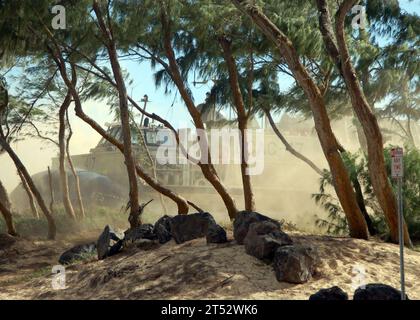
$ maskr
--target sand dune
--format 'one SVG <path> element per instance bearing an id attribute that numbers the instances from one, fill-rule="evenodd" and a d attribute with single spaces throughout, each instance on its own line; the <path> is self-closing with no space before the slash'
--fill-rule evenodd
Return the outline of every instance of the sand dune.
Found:
<path id="1" fill-rule="evenodd" d="M 271 267 L 253 257 L 246 254 L 243 246 L 239 246 L 232 242 L 220 245 L 207 245 L 204 238 L 177 245 L 172 241 L 155 250 L 126 252 L 102 261 L 88 261 L 67 267 L 67 290 L 52 290 L 48 268 L 53 265 L 58 258 L 60 252 L 68 243 L 62 242 L 54 244 L 54 249 L 47 249 L 53 244 L 44 242 L 19 244 L 8 249 L 19 252 L 8 263 L 0 251 L 1 268 L 0 273 L 0 299 L 306 299 L 317 290 L 335 285 L 342 287 L 351 297 L 355 286 L 365 283 L 380 282 L 399 288 L 398 246 L 374 241 L 364 241 L 345 238 L 305 235 L 295 232 L 291 234 L 296 243 L 310 244 L 318 248 L 322 262 L 315 277 L 309 283 L 298 285 L 278 282 Z M 407 293 L 411 299 L 420 299 L 420 252 L 406 250 L 406 271 Z M 33 275 L 40 266 L 45 274 Z"/>

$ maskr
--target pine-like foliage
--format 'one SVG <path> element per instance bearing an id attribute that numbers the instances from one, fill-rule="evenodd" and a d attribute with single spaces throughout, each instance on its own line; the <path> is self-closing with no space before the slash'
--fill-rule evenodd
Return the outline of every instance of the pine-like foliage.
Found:
<path id="1" fill-rule="evenodd" d="M 406 148 L 404 159 L 403 203 L 404 211 L 404 216 L 409 229 L 410 234 L 413 239 L 420 239 L 420 151 L 417 149 L 412 149 Z M 328 233 L 344 235 L 348 233 L 348 225 L 344 213 L 339 205 L 335 194 L 330 193 L 332 184 L 330 174 L 327 170 L 320 179 L 320 183 L 319 192 L 312 196 L 316 203 L 323 207 L 328 214 L 326 219 L 318 218 L 316 221 L 316 225 Z M 352 175 L 356 175 L 362 186 L 365 200 L 365 204 L 376 228 L 382 236 L 387 237 L 388 232 L 383 214 L 381 213 L 379 204 L 373 194 L 366 161 L 362 155 L 358 154 L 345 154 L 343 157 L 347 168 Z M 391 164 L 390 151 L 391 147 L 385 149 L 385 156 L 388 175 L 391 176 Z M 396 182 L 392 181 L 393 188 L 396 190 Z"/>

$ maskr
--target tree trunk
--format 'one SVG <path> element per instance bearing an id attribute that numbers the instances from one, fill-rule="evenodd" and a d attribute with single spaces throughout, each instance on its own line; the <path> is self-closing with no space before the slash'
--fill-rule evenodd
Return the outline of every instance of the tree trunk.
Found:
<path id="1" fill-rule="evenodd" d="M 164 66 L 174 82 L 191 116 L 196 129 L 206 131 L 202 120 L 200 111 L 196 107 L 185 85 L 179 69 L 171 42 L 171 33 L 167 16 L 162 7 L 161 20 L 163 32 L 163 45 L 165 50 L 165 54 L 169 62 L 169 65 Z M 212 163 L 211 156 L 208 146 L 208 141 L 206 136 L 204 136 L 202 141 L 200 141 L 201 154 L 207 154 L 207 163 L 197 162 L 204 176 L 215 189 L 222 199 L 228 212 L 229 216 L 231 220 L 235 219 L 238 212 L 235 201 L 229 193 L 217 174 L 217 172 Z"/>
<path id="2" fill-rule="evenodd" d="M 329 165 L 333 180 L 333 184 L 349 225 L 350 235 L 355 238 L 368 239 L 367 225 L 359 208 L 357 202 L 348 173 L 340 154 L 341 147 L 338 143 L 336 138 L 332 130 L 329 118 L 326 109 L 325 102 L 319 89 L 310 75 L 301 63 L 298 54 L 291 41 L 263 14 L 259 8 L 245 0 L 231 0 L 238 8 L 248 14 L 252 19 L 269 39 L 274 42 L 295 78 L 304 91 L 308 99 L 313 114 L 316 130 L 325 156 Z"/>
<path id="3" fill-rule="evenodd" d="M 155 179 L 150 179 L 150 183 L 146 181 L 147 183 L 159 193 L 159 195 L 164 195 L 168 197 L 176 203 L 178 208 L 178 214 L 187 214 L 189 210 L 188 209 L 188 205 L 192 207 L 200 212 L 205 212 L 191 201 L 187 201 L 179 195 L 164 187 Z M 129 101 L 141 114 L 146 116 L 159 122 L 164 126 L 169 129 L 173 132 L 177 142 L 177 146 L 180 147 L 181 151 L 188 158 L 189 158 L 188 154 L 183 146 L 180 142 L 179 135 L 173 126 L 167 121 L 154 113 L 152 114 L 146 111 L 139 106 L 135 100 L 128 96 Z M 115 82 L 92 60 L 88 56 L 82 55 L 95 69 L 100 71 L 100 73 L 97 73 L 82 67 L 79 65 L 78 67 L 85 71 L 89 72 L 93 74 L 99 78 L 108 82 L 113 86 L 116 87 Z M 83 117 L 85 122 L 87 122 L 95 131 L 95 122 L 84 114 L 81 108 L 79 108 L 79 117 Z M 138 169 L 142 170 L 141 165 Z"/>
<path id="4" fill-rule="evenodd" d="M 345 0 L 341 5 L 336 15 L 335 28 L 336 45 L 332 29 L 332 23 L 329 11 L 328 6 L 325 0 L 317 0 L 318 9 L 320 13 L 319 24 L 328 53 L 335 63 L 345 82 L 350 95 L 351 100 L 354 111 L 360 122 L 366 139 L 368 152 L 368 164 L 373 190 L 383 211 L 390 230 L 391 239 L 394 243 L 398 243 L 398 212 L 396 199 L 387 175 L 384 157 L 383 143 L 382 136 L 377 120 L 364 94 L 352 63 L 345 38 L 344 21 L 347 13 L 357 1 L 355 0 Z M 404 222 L 404 241 L 406 245 L 411 246 L 411 242 L 406 224 Z"/>
<path id="5" fill-rule="evenodd" d="M 180 140 L 179 135 L 176 129 L 166 120 L 154 113 L 150 113 L 145 111 L 145 108 L 142 109 L 137 103 L 136 101 L 129 96 L 128 98 L 130 103 L 143 115 L 152 119 L 160 123 L 166 128 L 170 130 L 174 135 L 177 145 L 180 149 L 180 150 L 187 159 L 192 158 L 185 149 Z M 193 208 L 199 212 L 205 212 L 201 208 L 194 203 L 190 201 L 187 201 L 188 205 L 189 205 Z M 183 209 L 184 208 L 184 204 L 182 204 Z M 156 176 L 155 175 L 155 180 L 157 180 Z"/>
<path id="6" fill-rule="evenodd" d="M 131 228 L 137 227 L 141 222 L 139 218 L 139 211 L 140 207 L 139 202 L 138 184 L 136 172 L 136 164 L 132 149 L 132 145 L 129 113 L 128 104 L 127 92 L 120 65 L 118 60 L 118 56 L 115 43 L 110 25 L 106 26 L 102 14 L 98 1 L 94 0 L 93 3 L 93 10 L 94 10 L 98 21 L 99 27 L 103 35 L 108 53 L 119 96 L 119 104 L 123 141 L 124 146 L 123 150 L 129 183 L 130 215 L 129 220 Z"/>
<path id="7" fill-rule="evenodd" d="M 53 186 L 53 180 L 51 170 L 49 166 L 48 165 L 48 170 L 47 168 L 48 174 L 48 182 L 50 193 L 50 208 L 49 208 L 52 215 L 54 214 L 54 210 L 55 198 Z"/>
<path id="8" fill-rule="evenodd" d="M 27 182 L 30 189 L 38 203 L 38 204 L 46 218 L 48 223 L 48 239 L 54 240 L 56 235 L 56 227 L 55 222 L 41 195 L 38 189 L 35 185 L 25 166 L 23 164 L 17 155 L 10 146 L 7 141 L 5 141 L 4 137 L 0 137 L 0 144 L 2 148 L 6 151 L 12 160 L 19 171 L 20 171 Z"/>
<path id="9" fill-rule="evenodd" d="M 67 124 L 69 131 L 66 144 L 66 152 L 67 158 L 72 174 L 74 178 L 75 188 L 76 195 L 79 209 L 79 216 L 82 220 L 86 216 L 80 187 L 80 179 L 77 173 L 72 160 L 70 150 L 70 143 L 73 133 L 70 122 L 68 116 L 68 112 L 67 110 L 66 115 Z"/>
<path id="10" fill-rule="evenodd" d="M 139 177 L 142 179 L 158 192 L 161 193 L 172 200 L 177 204 L 178 214 L 188 214 L 189 208 L 187 201 L 179 195 L 178 195 L 171 190 L 164 187 L 157 181 L 150 176 L 138 165 L 136 165 L 136 171 Z M 81 119 L 88 124 L 105 139 L 116 147 L 123 153 L 124 148 L 123 144 L 112 136 L 97 123 L 92 119 L 84 113 L 81 107 L 80 100 L 75 99 L 76 105 L 76 115 Z"/>
<path id="11" fill-rule="evenodd" d="M 142 179 L 158 192 L 161 193 L 172 200 L 177 204 L 178 214 L 187 214 L 189 210 L 188 204 L 186 200 L 171 190 L 164 187 L 157 181 L 150 176 L 137 164 L 135 168 L 139 177 Z M 85 114 L 81 108 L 80 103 L 76 102 L 76 115 L 81 119 L 88 124 L 105 139 L 116 147 L 123 153 L 124 148 L 123 144 L 110 135 L 97 123 L 92 119 Z"/>
<path id="12" fill-rule="evenodd" d="M 284 145 L 286 147 L 286 151 L 290 152 L 291 154 L 304 162 L 308 165 L 318 174 L 322 176 L 323 175 L 323 171 L 314 163 L 308 158 L 299 152 L 291 146 L 277 127 L 272 117 L 270 112 L 268 110 L 264 110 L 265 113 L 273 130 Z"/>
<path id="13" fill-rule="evenodd" d="M 67 214 L 71 219 L 76 220 L 76 218 L 72 204 L 70 198 L 68 180 L 68 176 L 66 170 L 65 160 L 66 156 L 66 141 L 65 137 L 66 125 L 66 120 L 65 118 L 67 109 L 70 105 L 71 101 L 71 96 L 68 92 L 59 110 L 59 133 L 58 137 L 59 147 L 59 168 L 61 187 L 61 192 L 63 204 L 65 210 Z"/>
<path id="14" fill-rule="evenodd" d="M 363 129 L 361 125 L 359 120 L 356 117 L 355 122 L 355 124 L 357 136 L 359 143 L 361 149 L 364 155 L 365 154 L 366 156 L 368 148 L 367 147 L 367 141 L 363 131 Z"/>
<path id="15" fill-rule="evenodd" d="M 2 214 L 4 218 L 6 225 L 7 229 L 7 233 L 12 236 L 18 236 L 17 232 L 14 225 L 13 220 L 12 214 L 10 210 L 0 201 L 0 211 Z"/>
<path id="16" fill-rule="evenodd" d="M 13 221 L 13 217 L 11 211 L 11 206 L 6 189 L 4 187 L 1 181 L 0 182 L 0 211 L 2 214 L 4 218 L 6 225 L 7 229 L 7 233 L 12 236 L 16 236 L 18 235 L 15 228 Z"/>
<path id="17" fill-rule="evenodd" d="M 323 171 L 317 166 L 308 158 L 303 155 L 293 148 L 288 142 L 278 129 L 269 111 L 268 110 L 264 110 L 266 114 L 270 124 L 276 134 L 283 143 L 288 151 L 293 155 L 307 164 L 317 173 L 321 176 L 323 175 Z M 369 233 L 372 236 L 377 234 L 377 232 L 373 225 L 373 223 L 370 217 L 367 212 L 364 200 L 362 189 L 357 177 L 355 178 L 351 177 L 351 179 L 355 193 L 357 202 L 361 211 L 366 222 Z"/>
<path id="18" fill-rule="evenodd" d="M 11 211 L 11 204 L 7 191 L 1 181 L 0 182 L 0 200 L 3 204 L 3 205 L 7 210 Z"/>
<path id="19" fill-rule="evenodd" d="M 75 111 L 76 115 L 102 136 L 104 138 L 118 148 L 123 154 L 124 150 L 124 145 L 113 137 L 108 134 L 100 125 L 84 113 L 79 95 L 76 89 L 77 79 L 77 74 L 75 65 L 71 63 L 72 78 L 71 82 L 67 75 L 65 62 L 60 52 L 56 52 L 50 48 L 48 48 L 59 69 L 62 78 L 73 97 L 75 105 Z M 137 164 L 135 168 L 138 175 L 155 190 L 171 199 L 177 204 L 178 210 L 178 214 L 188 214 L 189 208 L 187 201 L 179 195 L 161 185 L 160 183 L 152 178 Z"/>
<path id="20" fill-rule="evenodd" d="M 199 212 L 201 213 L 205 212 L 204 210 L 194 203 L 190 201 L 187 201 L 189 205 Z"/>
<path id="21" fill-rule="evenodd" d="M 18 169 L 17 172 L 21 180 L 23 188 L 25 191 L 28 197 L 29 202 L 32 214 L 33 214 L 34 218 L 39 219 L 39 214 L 38 209 L 35 203 L 33 195 L 29 187 L 27 182 L 22 174 Z"/>
<path id="22" fill-rule="evenodd" d="M 241 173 L 243 186 L 245 210 L 250 211 L 255 211 L 255 199 L 252 186 L 251 178 L 248 172 L 249 168 L 247 160 L 248 158 L 248 144 L 246 132 L 248 123 L 248 118 L 242 94 L 239 83 L 237 66 L 232 53 L 230 41 L 224 37 L 220 37 L 219 42 L 222 48 L 224 55 L 224 59 L 227 66 L 234 104 L 237 111 L 238 119 L 238 125 L 240 133 L 241 149 L 240 147 L 241 157 Z"/>
<path id="23" fill-rule="evenodd" d="M 370 217 L 367 211 L 364 200 L 362 188 L 356 175 L 355 177 L 351 177 L 352 183 L 355 191 L 357 202 L 362 213 L 365 219 L 369 233 L 372 237 L 378 233 L 373 224 L 373 222 Z"/>

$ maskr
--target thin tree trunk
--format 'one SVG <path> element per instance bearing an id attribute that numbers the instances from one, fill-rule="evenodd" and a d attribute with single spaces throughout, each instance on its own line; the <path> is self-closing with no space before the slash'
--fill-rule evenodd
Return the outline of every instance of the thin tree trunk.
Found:
<path id="1" fill-rule="evenodd" d="M 163 64 L 174 82 L 191 116 L 196 129 L 201 130 L 205 132 L 204 124 L 202 120 L 200 111 L 196 107 L 185 85 L 179 69 L 171 42 L 170 22 L 168 20 L 168 16 L 163 7 L 161 7 L 161 20 L 163 32 L 163 44 L 166 56 L 169 62 L 169 65 Z M 207 162 L 205 163 L 199 161 L 198 164 L 204 176 L 215 189 L 222 199 L 228 212 L 229 216 L 231 220 L 235 219 L 238 212 L 235 201 L 229 193 L 219 177 L 212 163 L 211 156 L 208 146 L 208 141 L 206 136 L 204 136 L 202 141 L 200 141 L 200 147 L 202 155 L 207 153 Z"/>
<path id="2" fill-rule="evenodd" d="M 124 149 L 124 145 L 113 137 L 96 122 L 84 113 L 79 95 L 76 89 L 77 79 L 77 74 L 75 65 L 71 63 L 72 77 L 71 82 L 67 75 L 65 62 L 59 51 L 56 52 L 50 48 L 48 48 L 59 69 L 62 78 L 73 97 L 75 105 L 75 111 L 76 115 L 85 122 L 93 129 L 97 132 L 104 138 L 119 149 L 123 153 Z M 137 173 L 142 179 L 158 192 L 161 193 L 175 202 L 178 208 L 178 214 L 187 214 L 190 209 L 186 200 L 171 190 L 164 187 L 157 181 L 151 177 L 137 164 L 135 167 Z"/>
<path id="3" fill-rule="evenodd" d="M 245 210 L 250 211 L 256 211 L 255 202 L 255 198 L 252 186 L 251 177 L 248 172 L 249 168 L 248 161 L 248 144 L 246 131 L 248 123 L 248 118 L 242 94 L 239 83 L 237 66 L 232 54 L 231 41 L 230 41 L 224 37 L 220 37 L 219 42 L 223 50 L 224 58 L 228 71 L 230 84 L 235 108 L 236 108 L 238 117 L 238 125 L 240 133 L 240 138 L 241 146 L 240 150 L 241 154 L 241 173 L 244 195 Z"/>
<path id="4" fill-rule="evenodd" d="M 351 183 L 349 175 L 340 154 L 341 147 L 338 143 L 332 129 L 323 98 L 319 88 L 318 88 L 308 72 L 301 63 L 297 52 L 289 38 L 280 31 L 261 11 L 258 7 L 244 0 L 231 0 L 237 7 L 251 17 L 261 30 L 276 46 L 292 72 L 296 80 L 302 88 L 307 96 L 313 114 L 316 130 L 325 156 L 329 165 L 333 180 L 333 184 L 349 225 L 350 235 L 355 238 L 368 239 L 368 232 L 366 223 L 358 205 Z"/>
<path id="5" fill-rule="evenodd" d="M 128 97 L 129 101 L 141 114 L 153 119 L 172 131 L 176 139 L 177 145 L 181 150 L 184 156 L 188 159 L 192 159 L 194 157 L 189 156 L 188 153 L 180 141 L 179 134 L 171 124 L 166 120 L 162 118 L 156 114 L 147 112 L 137 104 L 137 102 L 129 96 Z M 204 211 L 191 201 L 187 201 L 178 195 L 172 192 L 167 192 L 168 189 L 165 190 L 165 188 L 161 189 L 162 185 L 154 183 L 154 185 L 151 185 L 155 190 L 164 195 L 169 197 L 172 200 L 177 203 L 178 209 L 178 214 L 188 214 L 188 205 L 201 212 Z M 94 68 L 100 72 L 100 73 L 87 69 L 79 65 L 77 67 L 81 69 L 86 72 L 90 72 L 99 78 L 108 82 L 113 86 L 116 87 L 115 82 L 91 59 L 89 57 L 78 51 L 77 51 L 80 55 L 84 57 Z M 155 57 L 168 71 L 169 73 L 169 67 L 163 62 L 159 58 Z M 158 182 L 154 179 L 156 183 Z"/>
<path id="6" fill-rule="evenodd" d="M 136 101 L 129 96 L 128 98 L 131 104 L 139 111 L 144 115 L 160 123 L 165 127 L 170 130 L 171 130 L 175 137 L 178 146 L 183 154 L 187 159 L 191 159 L 192 158 L 185 149 L 181 142 L 180 141 L 179 135 L 175 128 L 166 120 L 162 118 L 154 113 L 152 114 L 148 112 L 146 112 L 144 108 L 142 109 L 136 102 Z M 186 201 L 188 202 L 186 203 L 199 212 L 204 212 L 203 210 L 194 203 L 190 201 Z M 182 207 L 183 209 L 184 205 L 182 202 Z M 155 176 L 155 180 L 157 181 L 157 179 Z M 187 213 L 186 211 L 185 214 Z"/>
<path id="7" fill-rule="evenodd" d="M 205 211 L 194 203 L 190 201 L 187 201 L 189 205 L 199 212 L 205 212 Z"/>
<path id="8" fill-rule="evenodd" d="M 13 221 L 11 210 L 11 204 L 8 195 L 7 191 L 0 180 L 0 211 L 3 216 L 6 223 L 7 231 L 11 236 L 16 236 L 17 234 Z M 2 127 L 3 123 L 2 123 L 5 111 L 8 106 L 9 100 L 9 96 L 7 88 L 4 86 L 2 81 L 0 81 L 0 93 L 3 97 L 0 97 L 0 146 L 3 148 L 0 148 L 0 154 L 7 150 L 3 147 L 3 144 L 7 143 L 6 137 L 4 135 Z"/>
<path id="9" fill-rule="evenodd" d="M 153 178 L 157 181 L 156 163 L 153 159 L 150 153 L 142 131 L 141 126 L 140 128 L 134 120 L 133 121 L 137 128 L 140 137 L 141 143 L 142 144 L 148 158 L 150 162 L 153 176 Z M 163 210 L 166 215 L 168 212 L 166 206 L 164 202 L 163 195 L 160 193 L 158 193 L 160 202 Z M 145 111 L 147 104 L 148 100 L 146 99 L 145 98 L 143 110 L 144 109 Z M 144 116 L 144 114 L 141 115 Z M 143 122 L 142 120 L 141 123 Z"/>
<path id="10" fill-rule="evenodd" d="M 291 146 L 277 127 L 272 117 L 270 112 L 268 110 L 264 110 L 265 113 L 273 130 L 278 137 L 286 148 L 286 150 L 299 159 L 303 161 L 308 165 L 317 173 L 322 176 L 323 175 L 323 171 L 313 162 L 308 158 L 299 152 Z"/>
<path id="11" fill-rule="evenodd" d="M 61 187 L 61 194 L 64 208 L 67 214 L 71 219 L 76 220 L 76 218 L 72 204 L 70 198 L 68 180 L 68 176 L 66 170 L 65 160 L 66 156 L 66 141 L 65 137 L 66 125 L 66 112 L 71 102 L 71 96 L 68 92 L 59 110 L 59 133 L 58 137 L 59 147 L 59 168 Z"/>
<path id="12" fill-rule="evenodd" d="M 48 168 L 48 182 L 50 194 L 50 210 L 51 214 L 54 214 L 55 194 L 54 196 L 53 181 L 52 175 L 49 165 Z"/>
<path id="13" fill-rule="evenodd" d="M 0 200 L 6 208 L 7 210 L 11 211 L 11 204 L 7 191 L 1 181 L 0 182 Z"/>
<path id="14" fill-rule="evenodd" d="M 0 182 L 0 211 L 2 214 L 4 218 L 6 225 L 7 229 L 7 233 L 12 236 L 16 236 L 18 235 L 15 227 L 13 221 L 13 217 L 11 211 L 11 207 L 7 192 L 3 185 L 1 181 Z"/>
<path id="15" fill-rule="evenodd" d="M 76 196 L 79 209 L 79 217 L 83 219 L 84 218 L 86 217 L 80 186 L 80 179 L 77 173 L 72 160 L 70 149 L 70 142 L 73 135 L 73 133 L 71 125 L 68 116 L 68 109 L 66 112 L 66 116 L 68 131 L 69 131 L 66 144 L 66 151 L 67 159 L 74 179 Z"/>
<path id="16" fill-rule="evenodd" d="M 172 200 L 177 204 L 178 214 L 188 214 L 189 208 L 187 201 L 179 195 L 161 185 L 158 181 L 154 179 L 150 176 L 138 165 L 136 165 L 136 171 L 139 177 L 142 179 L 158 192 L 161 193 Z M 80 102 L 79 104 L 76 99 L 76 115 L 81 119 L 88 124 L 105 139 L 116 147 L 123 153 L 124 148 L 123 144 L 112 136 L 97 123 L 83 112 Z"/>
<path id="17" fill-rule="evenodd" d="M 267 117 L 271 126 L 276 134 L 285 146 L 287 151 L 310 166 L 313 170 L 321 176 L 325 173 L 308 158 L 293 148 L 278 129 L 272 117 L 270 112 L 268 110 L 264 110 Z M 358 205 L 361 211 L 366 222 L 369 233 L 372 236 L 377 234 L 377 232 L 370 217 L 367 212 L 363 195 L 362 189 L 357 177 L 351 177 L 351 179 L 354 189 Z"/>
<path id="18" fill-rule="evenodd" d="M 358 2 L 355 0 L 345 0 L 341 5 L 336 15 L 335 28 L 335 40 L 332 28 L 333 25 L 326 0 L 317 0 L 318 9 L 320 13 L 319 24 L 326 48 L 328 53 L 335 63 L 345 82 L 350 95 L 351 100 L 354 111 L 362 125 L 364 134 L 366 138 L 368 153 L 368 164 L 373 190 L 384 213 L 385 219 L 389 227 L 392 242 L 398 243 L 398 212 L 396 199 L 387 175 L 384 157 L 383 143 L 382 136 L 376 117 L 373 113 L 362 89 L 354 67 L 353 67 L 345 38 L 344 23 L 347 12 Z M 404 222 L 404 241 L 406 245 L 411 246 L 411 242 L 407 226 Z"/>
<path id="19" fill-rule="evenodd" d="M 378 233 L 374 225 L 372 220 L 369 215 L 367 211 L 364 199 L 363 194 L 362 188 L 356 175 L 355 177 L 351 177 L 352 183 L 355 191 L 357 202 L 362 213 L 365 219 L 369 233 L 372 237 Z"/>
<path id="20" fill-rule="evenodd" d="M 54 220 L 45 204 L 45 203 L 40 193 L 34 183 L 26 168 L 23 164 L 20 159 L 11 147 L 4 133 L 2 128 L 3 112 L 7 108 L 9 100 L 7 88 L 6 90 L 2 85 L 0 88 L 4 91 L 5 99 L 0 106 L 0 145 L 4 151 L 6 151 L 14 163 L 17 169 L 23 176 L 27 182 L 41 209 L 46 217 L 48 224 L 48 238 L 52 240 L 55 239 L 56 233 L 56 228 Z"/>
<path id="21" fill-rule="evenodd" d="M 129 113 L 128 104 L 127 92 L 120 65 L 118 60 L 118 56 L 112 30 L 110 25 L 106 26 L 98 1 L 94 0 L 93 3 L 93 9 L 96 15 L 100 29 L 104 38 L 117 88 L 119 96 L 119 104 L 123 141 L 124 146 L 123 151 L 128 176 L 129 184 L 130 212 L 129 220 L 131 228 L 135 228 L 141 223 L 139 215 L 140 215 L 139 209 L 140 209 L 139 201 L 138 184 L 136 172 L 136 164 L 132 149 L 132 145 Z"/>
<path id="22" fill-rule="evenodd" d="M 15 228 L 11 211 L 0 201 L 0 211 L 2 214 L 6 224 L 7 229 L 7 233 L 12 236 L 18 236 L 17 232 Z"/>
<path id="23" fill-rule="evenodd" d="M 187 214 L 189 210 L 188 202 L 182 197 L 171 190 L 166 188 L 162 185 L 156 180 L 150 176 L 138 165 L 135 166 L 137 175 L 158 192 L 164 195 L 169 198 L 176 203 L 178 210 L 178 215 Z M 86 115 L 81 108 L 81 105 L 79 105 L 76 111 L 76 115 L 81 119 L 88 124 L 105 139 L 116 147 L 123 153 L 124 148 L 123 144 L 110 135 L 97 123 Z"/>
<path id="24" fill-rule="evenodd" d="M 39 219 L 39 214 L 38 209 L 35 203 L 33 195 L 29 187 L 27 182 L 22 174 L 18 169 L 17 172 L 21 180 L 23 188 L 25 191 L 28 197 L 29 202 L 32 214 L 37 219 Z"/>
<path id="25" fill-rule="evenodd" d="M 14 163 L 17 168 L 22 174 L 27 182 L 30 189 L 38 203 L 38 204 L 46 218 L 48 223 L 48 239 L 54 240 L 56 235 L 56 227 L 55 222 L 40 193 L 38 189 L 35 185 L 31 177 L 26 168 L 23 164 L 20 159 L 10 146 L 2 135 L 0 138 L 0 144 L 2 148 L 6 151 Z"/>

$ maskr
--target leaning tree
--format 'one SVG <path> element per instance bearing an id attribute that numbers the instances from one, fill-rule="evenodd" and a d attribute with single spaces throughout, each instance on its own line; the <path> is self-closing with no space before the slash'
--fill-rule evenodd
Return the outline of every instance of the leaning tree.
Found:
<path id="1" fill-rule="evenodd" d="M 349 175 L 340 154 L 343 150 L 336 138 L 332 130 L 324 99 L 320 88 L 301 61 L 300 56 L 290 38 L 273 23 L 262 11 L 256 4 L 243 0 L 232 0 L 233 3 L 242 11 L 248 15 L 261 30 L 276 46 L 282 57 L 296 80 L 305 92 L 312 111 L 316 129 L 325 156 L 328 162 L 333 179 L 336 192 L 347 218 L 349 225 L 350 233 L 352 237 L 367 239 L 368 237 L 367 226 L 359 207 L 351 183 Z"/>
<path id="2" fill-rule="evenodd" d="M 326 50 L 331 58 L 334 62 L 344 81 L 350 97 L 351 104 L 363 130 L 366 140 L 369 172 L 370 172 L 373 189 L 383 211 L 388 225 L 390 229 L 391 238 L 393 242 L 398 242 L 398 212 L 396 199 L 386 171 L 382 134 L 376 117 L 367 99 L 359 78 L 357 74 L 350 54 L 346 30 L 346 19 L 353 6 L 357 4 L 358 0 L 347 0 L 341 1 L 336 9 L 334 23 L 330 11 L 328 1 L 324 0 L 316 0 L 319 13 L 319 27 L 324 40 Z M 404 223 L 404 240 L 407 245 L 411 244 L 407 227 Z"/>

